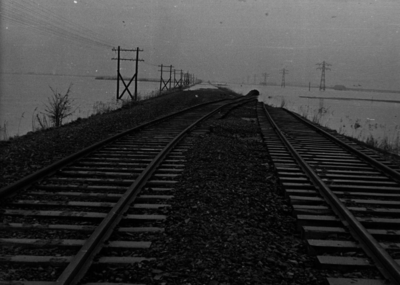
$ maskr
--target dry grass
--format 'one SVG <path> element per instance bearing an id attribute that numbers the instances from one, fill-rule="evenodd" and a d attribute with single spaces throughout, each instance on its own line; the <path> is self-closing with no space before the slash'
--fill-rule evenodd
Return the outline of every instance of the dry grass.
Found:
<path id="1" fill-rule="evenodd" d="M 285 98 L 283 96 L 280 103 L 280 108 L 285 108 L 287 106 L 287 102 Z"/>
<path id="2" fill-rule="evenodd" d="M 321 124 L 321 121 L 324 116 L 328 113 L 329 108 L 326 108 L 324 105 L 324 100 L 322 99 L 319 100 L 319 105 L 318 109 L 314 111 L 314 113 L 312 117 L 312 122 L 316 123 L 317 124 Z"/>
<path id="3" fill-rule="evenodd" d="M 337 131 L 339 134 L 348 136 L 365 143 L 370 146 L 386 152 L 399 155 L 400 153 L 400 126 L 396 126 L 388 132 L 385 125 L 376 123 L 373 119 L 367 119 L 363 120 L 358 118 L 353 121 L 348 115 L 344 118 L 341 117 Z M 300 114 L 300 115 L 316 124 L 333 129 L 328 124 L 330 120 L 333 116 L 333 112 L 324 106 L 324 100 L 320 99 L 318 108 L 312 109 L 309 105 L 298 107 L 296 112 Z"/>
<path id="4" fill-rule="evenodd" d="M 396 136 L 392 139 L 391 139 L 387 136 L 382 137 L 384 138 L 376 138 L 371 135 L 366 138 L 365 143 L 370 146 L 376 148 L 380 149 L 386 152 L 395 154 L 400 155 L 400 135 L 398 132 Z"/>

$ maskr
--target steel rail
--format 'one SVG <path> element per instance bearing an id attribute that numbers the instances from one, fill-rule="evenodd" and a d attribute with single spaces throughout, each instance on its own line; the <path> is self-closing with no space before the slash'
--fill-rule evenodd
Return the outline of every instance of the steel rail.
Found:
<path id="1" fill-rule="evenodd" d="M 199 104 L 179 111 L 156 119 L 149 122 L 144 123 L 138 126 L 122 132 L 112 136 L 108 138 L 83 149 L 62 159 L 27 176 L 11 184 L 0 189 L 0 198 L 4 198 L 6 196 L 11 194 L 15 190 L 26 187 L 33 183 L 33 182 L 53 173 L 55 170 L 65 166 L 77 159 L 92 152 L 97 149 L 119 138 L 131 133 L 136 132 L 142 129 L 151 125 L 159 123 L 165 120 L 181 114 L 199 107 L 232 99 L 223 99 L 210 102 Z"/>
<path id="2" fill-rule="evenodd" d="M 316 126 L 303 118 L 299 115 L 289 111 L 290 110 L 283 109 L 287 112 L 315 130 L 316 131 L 322 134 L 332 141 L 338 144 L 347 150 L 352 152 L 377 168 L 382 172 L 389 175 L 390 177 L 398 183 L 400 183 L 400 173 L 393 169 L 383 164 L 371 157 L 359 151 L 351 146 L 340 140 L 326 131 Z"/>
<path id="3" fill-rule="evenodd" d="M 234 110 L 241 107 L 242 106 L 249 103 L 250 102 L 256 99 L 251 97 L 256 96 L 254 95 L 245 95 L 248 96 L 249 96 L 246 101 L 245 98 L 242 103 L 236 104 L 236 105 L 232 107 L 226 112 L 221 116 L 217 119 L 221 120 L 227 117 L 229 114 L 230 113 Z M 248 98 L 250 97 L 252 99 L 250 99 Z"/>
<path id="4" fill-rule="evenodd" d="M 297 162 L 325 199 L 327 203 L 331 206 L 333 211 L 337 214 L 346 228 L 352 233 L 354 238 L 360 242 L 360 246 L 367 252 L 369 256 L 373 259 L 381 273 L 394 284 L 400 285 L 400 267 L 393 259 L 380 245 L 376 240 L 354 216 L 323 181 L 305 161 L 283 134 L 275 122 L 270 115 L 264 104 L 263 105 L 263 109 L 266 116 L 275 131 L 282 141 L 290 151 Z"/>
<path id="5" fill-rule="evenodd" d="M 150 178 L 157 168 L 174 147 L 185 137 L 185 135 L 197 125 L 228 105 L 234 104 L 238 102 L 232 102 L 217 108 L 196 121 L 185 129 L 172 140 L 168 144 L 154 159 L 146 168 L 129 188 L 107 215 L 85 243 L 57 280 L 56 284 L 64 285 L 69 284 L 76 284 L 81 280 L 92 263 L 94 257 L 101 249 L 104 243 L 109 237 L 115 227 L 119 222 L 126 211 Z"/>

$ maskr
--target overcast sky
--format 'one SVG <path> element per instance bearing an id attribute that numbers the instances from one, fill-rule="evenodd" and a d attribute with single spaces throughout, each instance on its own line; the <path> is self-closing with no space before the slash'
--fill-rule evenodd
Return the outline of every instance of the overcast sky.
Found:
<path id="1" fill-rule="evenodd" d="M 270 81 L 280 82 L 282 68 L 288 69 L 287 82 L 318 83 L 320 76 L 315 64 L 325 61 L 333 65 L 326 75 L 328 85 L 343 84 L 349 87 L 360 84 L 371 88 L 400 89 L 400 1 L 396 0 L 179 0 L 1 0 L 0 63 L 2 72 L 47 72 L 71 74 L 115 75 L 116 62 L 110 59 L 115 56 L 112 47 L 133 48 L 139 47 L 144 50 L 139 56 L 146 61 L 139 64 L 142 76 L 159 77 L 156 65 L 163 64 L 194 73 L 199 78 L 218 81 L 233 80 L 246 81 L 248 76 L 252 82 L 256 73 L 258 81 L 262 81 L 261 73 L 268 72 Z M 134 53 L 122 53 L 126 57 L 133 57 Z"/>

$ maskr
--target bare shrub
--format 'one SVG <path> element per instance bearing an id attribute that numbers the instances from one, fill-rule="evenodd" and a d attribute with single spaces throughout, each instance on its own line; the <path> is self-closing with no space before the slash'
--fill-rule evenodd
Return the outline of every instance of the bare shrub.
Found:
<path id="1" fill-rule="evenodd" d="M 75 111 L 72 106 L 73 100 L 69 96 L 71 92 L 72 84 L 71 82 L 66 93 L 63 95 L 56 90 L 49 86 L 53 93 L 52 97 L 48 98 L 48 102 L 45 106 L 44 114 L 48 117 L 53 127 L 58 127 L 62 125 L 64 119 L 72 115 Z M 37 116 L 39 124 L 42 126 L 38 116 Z"/>
<path id="2" fill-rule="evenodd" d="M 36 118 L 35 116 L 37 122 L 38 122 L 39 125 L 40 126 L 33 130 L 44 130 L 49 128 L 50 127 L 46 117 L 46 115 L 42 114 L 36 114 Z"/>

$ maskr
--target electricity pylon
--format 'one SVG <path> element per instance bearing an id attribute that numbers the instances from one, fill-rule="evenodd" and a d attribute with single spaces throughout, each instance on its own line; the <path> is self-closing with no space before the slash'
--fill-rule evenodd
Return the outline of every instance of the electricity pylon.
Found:
<path id="1" fill-rule="evenodd" d="M 332 70 L 327 66 L 331 66 L 331 64 L 327 63 L 324 61 L 321 63 L 317 63 L 316 65 L 320 66 L 316 69 L 319 70 L 321 70 L 321 77 L 319 90 L 324 90 L 324 92 L 326 87 L 325 84 L 325 71 L 328 70 Z"/>
<path id="2" fill-rule="evenodd" d="M 267 79 L 269 76 L 269 74 L 267 73 L 262 73 L 263 77 L 264 75 L 264 81 L 263 83 L 266 87 L 267 83 Z"/>
<path id="3" fill-rule="evenodd" d="M 283 68 L 281 73 L 282 75 L 282 77 L 281 88 L 285 88 L 285 76 L 288 72 L 288 70 L 284 68 Z"/>

